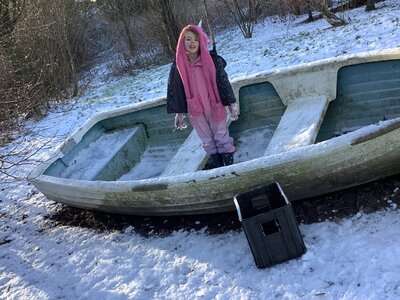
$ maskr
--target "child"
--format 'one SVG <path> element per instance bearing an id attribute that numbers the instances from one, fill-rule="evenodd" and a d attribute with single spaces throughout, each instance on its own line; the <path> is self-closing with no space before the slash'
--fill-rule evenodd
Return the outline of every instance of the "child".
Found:
<path id="1" fill-rule="evenodd" d="M 167 113 L 176 113 L 175 120 L 175 129 L 181 129 L 186 128 L 183 113 L 188 113 L 189 120 L 201 139 L 204 150 L 211 155 L 216 167 L 227 166 L 233 164 L 233 154 L 235 150 L 232 139 L 229 134 L 226 122 L 227 113 L 224 106 L 229 106 L 232 119 L 237 120 L 238 108 L 233 91 L 225 71 L 226 62 L 223 58 L 217 55 L 215 48 L 209 52 L 207 46 L 209 42 L 208 38 L 201 28 L 195 25 L 188 25 L 182 30 L 177 45 L 176 58 L 172 65 L 169 77 L 167 96 Z"/>

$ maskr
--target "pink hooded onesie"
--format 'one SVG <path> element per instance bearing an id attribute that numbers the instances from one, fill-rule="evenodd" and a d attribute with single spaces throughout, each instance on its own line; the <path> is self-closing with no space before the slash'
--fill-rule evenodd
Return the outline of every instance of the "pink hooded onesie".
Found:
<path id="1" fill-rule="evenodd" d="M 216 73 L 215 66 L 207 47 L 209 40 L 207 36 L 200 27 L 193 25 L 188 25 L 181 32 L 178 42 L 176 56 L 176 62 L 179 73 L 182 80 L 186 96 L 189 118 L 193 127 L 194 127 L 203 143 L 203 147 L 207 153 L 211 154 L 216 153 L 229 153 L 234 152 L 233 140 L 229 135 L 228 129 L 226 123 L 226 118 L 227 114 L 225 108 L 222 104 L 216 82 Z M 185 34 L 188 29 L 196 32 L 199 38 L 199 58 L 192 64 L 190 63 L 185 50 L 184 41 Z"/>

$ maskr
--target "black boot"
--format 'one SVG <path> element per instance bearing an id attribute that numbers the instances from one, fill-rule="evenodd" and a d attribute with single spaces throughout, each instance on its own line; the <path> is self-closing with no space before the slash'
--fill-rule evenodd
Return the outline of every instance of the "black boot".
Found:
<path id="1" fill-rule="evenodd" d="M 222 153 L 221 155 L 225 166 L 227 166 L 232 165 L 234 161 L 233 158 L 233 153 Z"/>
<path id="2" fill-rule="evenodd" d="M 222 157 L 220 153 L 214 153 L 216 154 L 211 154 L 212 159 L 214 163 L 215 167 L 216 168 L 224 166 L 224 162 Z"/>

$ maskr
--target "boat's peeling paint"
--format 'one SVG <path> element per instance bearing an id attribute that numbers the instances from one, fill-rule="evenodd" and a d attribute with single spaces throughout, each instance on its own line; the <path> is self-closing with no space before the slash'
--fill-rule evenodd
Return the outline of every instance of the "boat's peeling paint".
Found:
<path id="1" fill-rule="evenodd" d="M 130 190 L 133 192 L 143 192 L 159 190 L 168 189 L 168 185 L 164 184 L 160 184 L 156 185 L 150 185 L 135 187 Z"/>
<path id="2" fill-rule="evenodd" d="M 64 156 L 60 150 L 68 141 L 58 149 L 53 159 L 41 165 L 29 176 L 29 180 L 44 194 L 50 199 L 74 206 L 112 212 L 148 215 L 190 214 L 225 211 L 234 209 L 233 196 L 244 191 L 278 181 L 291 201 L 341 189 L 397 173 L 400 169 L 400 117 L 365 127 L 355 131 L 320 143 L 302 147 L 213 170 L 192 172 L 182 175 L 120 182 L 98 181 L 83 181 L 47 176 L 42 174 L 47 167 L 58 158 Z M 299 66 L 277 70 L 255 75 L 246 79 L 233 82 L 235 93 L 243 86 L 267 80 L 271 82 L 285 81 L 291 78 L 300 81 L 302 72 L 308 73 L 307 80 L 313 81 L 312 72 L 329 69 L 337 71 L 342 66 L 380 60 L 400 59 L 400 48 L 379 52 L 373 52 L 325 60 Z M 98 114 L 85 123 L 72 137 L 77 144 L 89 129 L 101 120 L 154 106 L 165 105 L 165 98 L 150 101 Z M 298 85 L 303 88 L 311 86 L 311 82 Z M 318 72 L 318 77 L 325 73 Z"/>

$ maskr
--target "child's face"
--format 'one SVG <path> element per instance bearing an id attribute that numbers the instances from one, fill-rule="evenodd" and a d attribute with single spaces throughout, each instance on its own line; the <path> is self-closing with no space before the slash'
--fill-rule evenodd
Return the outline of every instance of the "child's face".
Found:
<path id="1" fill-rule="evenodd" d="M 185 34 L 184 41 L 185 51 L 186 49 L 187 54 L 198 54 L 199 50 L 199 40 L 197 36 L 193 32 L 189 31 L 188 30 Z"/>

